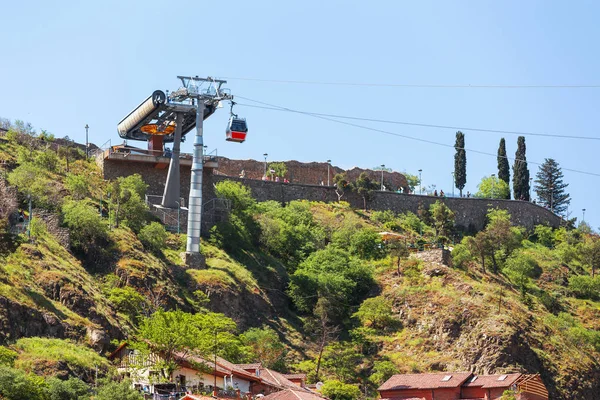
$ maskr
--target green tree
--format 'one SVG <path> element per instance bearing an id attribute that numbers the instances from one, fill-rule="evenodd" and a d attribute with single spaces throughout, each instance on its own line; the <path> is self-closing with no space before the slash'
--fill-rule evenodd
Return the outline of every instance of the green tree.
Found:
<path id="1" fill-rule="evenodd" d="M 336 195 L 338 196 L 338 202 L 341 201 L 342 197 L 343 197 L 347 190 L 352 189 L 352 185 L 348 182 L 345 172 L 344 174 L 336 174 L 333 179 L 334 182 Z"/>
<path id="2" fill-rule="evenodd" d="M 161 373 L 163 380 L 170 380 L 172 372 L 176 369 L 176 354 L 184 359 L 189 356 L 191 350 L 198 347 L 199 337 L 199 333 L 196 327 L 194 315 L 179 311 L 164 311 L 159 309 L 149 317 L 142 319 L 140 325 L 138 332 L 138 342 L 133 345 L 143 355 L 142 359 L 148 358 L 154 353 L 161 354 L 161 359 L 155 366 Z"/>
<path id="3" fill-rule="evenodd" d="M 108 294 L 108 300 L 115 305 L 116 309 L 124 313 L 134 320 L 143 310 L 147 309 L 148 301 L 140 293 L 130 286 L 127 286 L 122 288 L 112 288 Z"/>
<path id="4" fill-rule="evenodd" d="M 431 215 L 432 220 L 436 238 L 440 236 L 440 235 L 447 236 L 449 235 L 454 226 L 455 213 L 451 210 L 442 202 L 438 200 L 433 204 L 431 205 L 429 210 Z"/>
<path id="5" fill-rule="evenodd" d="M 332 400 L 353 400 L 357 399 L 361 397 L 361 392 L 359 388 L 355 385 L 349 384 L 344 383 L 337 380 L 331 380 L 326 382 L 325 382 L 321 389 L 321 393 L 326 397 Z"/>
<path id="6" fill-rule="evenodd" d="M 64 224 L 68 227 L 70 232 L 71 242 L 74 248 L 78 248 L 87 251 L 92 247 L 106 241 L 108 237 L 108 229 L 105 223 L 100 216 L 97 210 L 89 200 L 80 201 L 70 200 L 65 203 L 62 208 L 63 220 Z"/>
<path id="7" fill-rule="evenodd" d="M 567 209 L 570 202 L 570 195 L 564 191 L 569 185 L 563 182 L 563 173 L 558 163 L 552 158 L 547 158 L 540 167 L 536 175 L 534 190 L 535 189 L 539 203 L 557 214 L 563 214 Z"/>
<path id="8" fill-rule="evenodd" d="M 499 145 L 497 158 L 498 168 L 498 178 L 506 183 L 507 187 L 509 187 L 510 181 L 510 170 L 509 163 L 506 151 L 505 139 L 501 137 Z M 504 198 L 510 199 L 510 188 L 508 192 Z"/>
<path id="9" fill-rule="evenodd" d="M 121 221 L 135 232 L 138 232 L 145 224 L 148 218 L 147 207 L 144 201 L 145 196 L 148 186 L 143 180 L 139 174 L 135 174 L 125 177 L 120 177 L 115 181 L 112 182 L 110 190 L 110 198 L 113 205 L 115 226 L 118 228 Z"/>
<path id="10" fill-rule="evenodd" d="M 596 269 L 600 266 L 600 238 L 596 236 L 588 235 L 584 240 L 580 247 L 581 260 L 585 265 L 589 267 L 591 272 L 591 276 L 594 277 Z"/>
<path id="11" fill-rule="evenodd" d="M 583 275 L 577 275 L 569 278 L 568 288 L 574 295 L 580 298 L 585 298 L 595 300 L 600 296 L 600 277 L 594 277 Z"/>
<path id="12" fill-rule="evenodd" d="M 354 381 L 358 373 L 358 367 L 362 359 L 362 355 L 357 350 L 355 346 L 349 342 L 335 342 L 326 347 L 323 356 L 323 367 L 327 372 L 329 374 L 334 376 L 341 381 L 347 383 Z"/>
<path id="13" fill-rule="evenodd" d="M 140 231 L 138 235 L 139 239 L 146 248 L 156 253 L 160 253 L 165 247 L 168 236 L 167 232 L 162 224 L 158 222 L 152 222 L 149 224 L 144 226 Z"/>
<path id="14" fill-rule="evenodd" d="M 490 176 L 482 178 L 482 179 L 478 186 L 478 191 L 475 195 L 475 197 L 484 198 L 501 199 L 505 199 L 510 196 L 510 190 L 508 184 L 504 181 L 500 179 L 495 176 Z"/>
<path id="15" fill-rule="evenodd" d="M 377 182 L 373 181 L 366 172 L 362 172 L 354 183 L 353 188 L 363 199 L 364 209 L 367 210 L 367 201 L 371 199 L 373 192 L 379 188 Z"/>
<path id="16" fill-rule="evenodd" d="M 462 198 L 462 191 L 466 184 L 466 155 L 464 135 L 460 130 L 456 134 L 456 141 L 454 146 L 456 151 L 454 159 L 454 175 L 455 185 L 458 190 L 459 188 L 460 195 Z"/>
<path id="17" fill-rule="evenodd" d="M 81 175 L 72 174 L 68 174 L 65 180 L 65 187 L 70 191 L 71 195 L 74 200 L 81 200 L 90 195 L 89 181 L 85 176 Z"/>
<path id="18" fill-rule="evenodd" d="M 366 299 L 361 305 L 358 311 L 353 315 L 360 320 L 363 326 L 370 327 L 376 329 L 383 330 L 389 327 L 393 327 L 397 321 L 393 318 L 391 301 L 388 300 L 381 296 Z"/>
<path id="19" fill-rule="evenodd" d="M 518 252 L 508 258 L 505 269 L 505 271 L 513 283 L 518 286 L 523 297 L 526 295 L 530 282 L 531 278 L 536 276 L 536 271 L 539 271 L 539 267 L 535 258 L 522 252 Z"/>
<path id="20" fill-rule="evenodd" d="M 107 380 L 101 382 L 96 394 L 93 400 L 143 400 L 143 396 L 136 390 L 132 386 L 131 381 L 125 380 L 118 382 Z"/>
<path id="21" fill-rule="evenodd" d="M 527 164 L 526 157 L 526 153 L 525 136 L 519 136 L 517 145 L 518 145 L 513 166 L 513 185 L 514 199 L 528 201 L 530 200 L 530 186 L 529 179 L 530 175 Z"/>
<path id="22" fill-rule="evenodd" d="M 242 334 L 241 339 L 244 344 L 250 347 L 254 360 L 259 361 L 264 367 L 269 368 L 281 369 L 284 365 L 284 357 L 286 352 L 286 348 L 275 331 L 269 327 L 265 327 L 263 328 L 251 328 Z"/>
<path id="23" fill-rule="evenodd" d="M 53 210 L 60 206 L 62 198 L 60 192 L 61 186 L 51 179 L 47 171 L 31 163 L 26 163 L 20 165 L 8 174 L 8 182 L 13 186 L 17 187 L 20 193 L 31 196 L 33 205 L 37 207 Z"/>
<path id="24" fill-rule="evenodd" d="M 359 229 L 351 236 L 349 246 L 350 253 L 366 260 L 379 259 L 385 256 L 382 239 L 378 233 L 370 229 L 362 228 L 364 229 Z"/>
<path id="25" fill-rule="evenodd" d="M 535 225 L 534 232 L 538 243 L 546 247 L 551 248 L 554 246 L 554 235 L 551 227 L 543 225 Z"/>
<path id="26" fill-rule="evenodd" d="M 282 178 L 287 174 L 287 167 L 285 163 L 283 162 L 273 162 L 268 165 L 269 171 L 274 171 L 275 176 Z"/>
<path id="27" fill-rule="evenodd" d="M 410 193 L 415 193 L 417 187 L 420 185 L 419 178 L 417 175 L 415 175 L 404 172 L 403 174 L 406 178 L 408 187 L 409 187 Z"/>
<path id="28" fill-rule="evenodd" d="M 256 201 L 252 196 L 250 189 L 239 182 L 226 180 L 218 182 L 215 186 L 215 193 L 217 197 L 229 200 L 231 203 L 232 212 L 237 214 L 250 212 L 256 205 Z"/>
<path id="29" fill-rule="evenodd" d="M 20 370 L 4 366 L 0 366 L 0 398 L 7 400 L 45 400 L 46 386 L 43 378 L 33 375 L 29 375 Z"/>
<path id="30" fill-rule="evenodd" d="M 378 386 L 381 385 L 395 374 L 399 373 L 398 369 L 394 363 L 390 361 L 385 360 L 383 361 L 375 361 L 374 364 L 371 376 L 369 377 L 369 381 Z"/>
<path id="31" fill-rule="evenodd" d="M 47 380 L 48 390 L 47 400 L 86 400 L 90 399 L 90 388 L 86 383 L 79 379 L 71 377 L 67 380 L 63 380 L 56 378 L 51 378 Z"/>

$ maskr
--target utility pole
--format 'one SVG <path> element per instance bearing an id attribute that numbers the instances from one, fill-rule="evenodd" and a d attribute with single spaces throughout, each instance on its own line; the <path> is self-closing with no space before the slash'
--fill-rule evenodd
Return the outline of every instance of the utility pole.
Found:
<path id="1" fill-rule="evenodd" d="M 384 191 L 383 174 L 384 172 L 385 166 L 383 163 L 381 166 L 381 191 Z"/>
<path id="2" fill-rule="evenodd" d="M 89 127 L 87 123 L 85 126 L 86 134 L 86 161 L 89 157 L 89 148 L 88 131 Z"/>
<path id="3" fill-rule="evenodd" d="M 327 186 L 330 186 L 330 165 L 331 161 L 329 158 L 327 161 Z"/>
<path id="4" fill-rule="evenodd" d="M 419 174 L 419 194 L 422 194 L 422 184 L 421 179 L 422 169 L 420 169 L 418 170 Z"/>

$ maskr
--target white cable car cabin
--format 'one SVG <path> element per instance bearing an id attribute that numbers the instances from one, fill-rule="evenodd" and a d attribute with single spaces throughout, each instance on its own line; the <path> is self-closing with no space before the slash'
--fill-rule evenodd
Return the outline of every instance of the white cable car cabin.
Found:
<path id="1" fill-rule="evenodd" d="M 242 143 L 245 141 L 248 130 L 246 121 L 244 118 L 240 118 L 236 116 L 232 116 L 229 120 L 228 125 L 226 131 L 226 140 L 228 141 Z"/>

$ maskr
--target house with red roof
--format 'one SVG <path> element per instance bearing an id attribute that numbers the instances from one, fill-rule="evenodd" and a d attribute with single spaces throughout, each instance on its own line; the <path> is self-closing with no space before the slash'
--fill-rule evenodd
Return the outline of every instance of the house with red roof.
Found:
<path id="1" fill-rule="evenodd" d="M 517 400 L 548 400 L 548 392 L 539 375 L 517 373 L 496 375 L 477 375 L 467 372 L 455 373 L 403 374 L 394 375 L 378 389 L 382 399 L 389 400 L 499 400 L 507 389 L 515 392 Z"/>

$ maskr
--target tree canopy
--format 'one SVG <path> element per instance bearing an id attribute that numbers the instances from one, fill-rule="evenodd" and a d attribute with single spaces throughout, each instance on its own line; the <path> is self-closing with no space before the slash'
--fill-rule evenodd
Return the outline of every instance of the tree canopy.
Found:
<path id="1" fill-rule="evenodd" d="M 514 199 L 528 201 L 530 200 L 530 183 L 529 181 L 530 175 L 527 164 L 526 157 L 526 153 L 525 136 L 518 136 L 518 147 L 515 156 L 515 160 L 513 166 L 513 185 Z"/>
<path id="2" fill-rule="evenodd" d="M 497 158 L 498 168 L 498 178 L 506 183 L 508 188 L 510 183 L 510 169 L 506 151 L 506 146 L 505 139 L 501 137 L 499 145 Z M 510 199 L 510 188 L 507 194 L 502 198 Z"/>
<path id="3" fill-rule="evenodd" d="M 558 163 L 553 158 L 546 158 L 544 162 L 540 167 L 536 175 L 535 184 L 535 190 L 540 204 L 550 209 L 557 214 L 564 214 L 570 203 L 570 195 L 564 190 L 569 186 L 563 180 L 563 173 Z"/>
<path id="4" fill-rule="evenodd" d="M 495 176 L 490 176 L 488 177 L 484 177 L 478 185 L 478 191 L 475 195 L 475 197 L 484 198 L 501 199 L 505 199 L 510 197 L 510 190 L 507 183 Z"/>
<path id="5" fill-rule="evenodd" d="M 462 198 L 462 191 L 466 184 L 466 155 L 464 135 L 460 130 L 456 134 L 456 138 L 455 147 L 456 151 L 454 159 L 454 175 L 455 185 L 458 190 L 459 188 L 460 195 Z"/>

